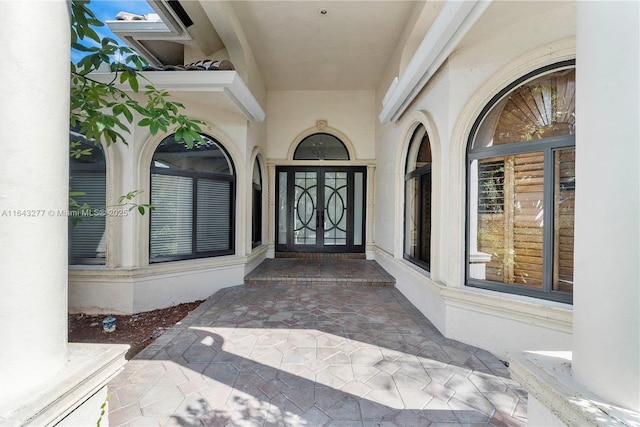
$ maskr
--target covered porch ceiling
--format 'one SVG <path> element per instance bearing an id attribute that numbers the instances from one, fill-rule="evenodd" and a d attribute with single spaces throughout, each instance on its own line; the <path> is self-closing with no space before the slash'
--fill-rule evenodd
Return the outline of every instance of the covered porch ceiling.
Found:
<path id="1" fill-rule="evenodd" d="M 187 45 L 196 46 L 214 60 L 220 48 L 225 49 L 241 74 L 243 68 L 250 69 L 253 61 L 267 90 L 376 90 L 390 62 L 401 63 L 401 57 L 393 58 L 412 44 L 417 45 L 442 7 L 443 1 L 371 0 L 258 0 L 240 1 L 184 0 L 173 2 L 162 0 L 149 0 L 150 4 L 159 13 L 165 22 L 173 19 L 180 24 L 180 15 L 175 13 L 175 3 L 179 4 L 191 19 L 172 36 L 139 32 L 127 33 L 126 41 L 135 46 L 135 41 L 141 41 L 147 51 L 158 58 L 166 58 L 168 49 Z M 400 40 L 406 40 L 405 45 L 399 46 Z"/>
<path id="2" fill-rule="evenodd" d="M 266 86 L 270 90 L 352 90 L 375 89 L 407 25 L 416 2 L 412 1 L 239 1 L 232 4 L 256 60 Z"/>

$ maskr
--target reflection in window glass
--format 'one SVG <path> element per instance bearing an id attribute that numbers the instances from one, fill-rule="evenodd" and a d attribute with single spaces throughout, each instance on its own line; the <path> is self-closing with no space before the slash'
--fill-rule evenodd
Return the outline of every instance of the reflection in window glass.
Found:
<path id="1" fill-rule="evenodd" d="M 477 200 L 477 250 L 491 255 L 491 260 L 486 267 L 486 277 L 471 277 L 478 279 L 482 279 L 537 288 L 542 288 L 544 191 L 543 180 L 543 153 L 536 152 L 483 160 L 478 168 L 477 185 L 479 196 Z M 486 173 L 487 165 L 490 172 Z"/>
<path id="2" fill-rule="evenodd" d="M 419 125 L 414 132 L 410 141 L 406 164 L 405 187 L 405 224 L 404 247 L 404 257 L 428 271 L 430 267 L 431 243 L 431 198 L 432 188 L 431 165 L 431 151 L 428 135 L 423 125 Z"/>
<path id="3" fill-rule="evenodd" d="M 328 246 L 345 246 L 347 243 L 347 177 L 347 172 L 326 172 L 324 176 L 324 199 L 325 203 L 324 214 L 324 244 Z"/>
<path id="4" fill-rule="evenodd" d="M 483 120 L 473 144 L 473 148 L 489 147 L 511 143 L 538 140 L 555 136 L 572 135 L 575 129 L 575 69 L 567 69 L 539 77 L 523 84 L 508 94 L 491 108 Z"/>
<path id="5" fill-rule="evenodd" d="M 164 139 L 155 151 L 153 159 L 153 167 L 167 169 L 172 169 L 184 171 L 196 171 L 208 173 L 224 174 L 229 175 L 233 174 L 233 169 L 230 160 L 213 139 L 203 135 L 204 143 L 196 141 L 190 149 L 184 141 L 177 142 L 173 136 Z"/>
<path id="6" fill-rule="evenodd" d="M 364 217 L 364 173 L 360 172 L 355 172 L 354 177 L 354 245 L 363 245 L 363 227 L 365 218 Z"/>
<path id="7" fill-rule="evenodd" d="M 565 68 L 523 78 L 523 83 L 517 83 L 493 104 L 476 123 L 480 123 L 470 144 L 468 170 L 468 220 L 467 224 L 468 248 L 468 285 L 567 302 L 571 302 L 573 289 L 573 238 L 575 175 L 574 171 L 575 71 L 572 63 L 565 63 Z"/>
<path id="8" fill-rule="evenodd" d="M 565 292 L 573 292 L 573 265 L 574 231 L 575 185 L 575 149 L 558 150 L 554 154 L 554 166 L 556 170 L 554 186 L 554 253 L 553 290 Z"/>
<path id="9" fill-rule="evenodd" d="M 254 164 L 252 184 L 252 248 L 259 246 L 262 241 L 262 179 L 260 166 L 257 158 Z"/>
<path id="10" fill-rule="evenodd" d="M 293 212 L 294 218 L 294 244 L 299 245 L 316 245 L 316 212 L 317 208 L 316 204 L 317 198 L 317 172 L 295 172 L 294 181 L 294 208 Z"/>
<path id="11" fill-rule="evenodd" d="M 278 198 L 278 244 L 283 244 L 283 245 L 287 243 L 287 190 L 287 172 L 279 172 L 279 176 L 278 178 L 279 182 L 278 189 L 279 187 Z"/>
<path id="12" fill-rule="evenodd" d="M 349 160 L 349 154 L 344 144 L 336 137 L 332 135 L 324 133 L 318 133 L 309 136 L 302 140 L 297 147 L 294 153 L 294 160 Z"/>

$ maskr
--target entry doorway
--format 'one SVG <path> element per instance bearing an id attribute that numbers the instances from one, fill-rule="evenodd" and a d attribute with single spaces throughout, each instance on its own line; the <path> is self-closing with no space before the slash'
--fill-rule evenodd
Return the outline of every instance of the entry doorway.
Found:
<path id="1" fill-rule="evenodd" d="M 359 253 L 365 252 L 366 178 L 366 167 L 326 166 L 321 167 L 309 166 L 292 166 L 288 167 L 277 167 L 276 172 L 277 177 L 276 242 L 276 251 L 281 252 Z"/>

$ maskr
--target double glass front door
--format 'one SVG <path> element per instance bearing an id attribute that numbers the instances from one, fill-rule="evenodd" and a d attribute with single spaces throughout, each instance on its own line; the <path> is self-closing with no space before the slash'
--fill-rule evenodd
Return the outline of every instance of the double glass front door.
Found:
<path id="1" fill-rule="evenodd" d="M 277 227 L 278 231 L 276 250 L 281 251 L 306 252 L 364 252 L 365 212 L 365 184 L 366 168 L 360 167 L 281 167 L 277 169 L 278 190 Z"/>

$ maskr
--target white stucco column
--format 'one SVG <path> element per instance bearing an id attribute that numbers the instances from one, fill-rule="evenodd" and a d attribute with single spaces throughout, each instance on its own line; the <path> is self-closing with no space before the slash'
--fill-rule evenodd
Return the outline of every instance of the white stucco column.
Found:
<path id="1" fill-rule="evenodd" d="M 67 218 L 57 212 L 64 212 L 68 203 L 68 161 L 69 67 L 69 14 L 66 1 L 0 1 L 0 33 L 2 61 L 0 68 L 0 392 L 0 402 L 4 403 L 49 379 L 65 365 L 67 358 Z"/>
<path id="2" fill-rule="evenodd" d="M 633 2 L 577 2 L 576 181 L 574 328 L 572 369 L 575 377 L 589 389 L 606 400 L 635 411 L 640 411 L 640 272 L 639 227 L 640 207 L 640 145 L 639 106 L 640 86 L 639 47 L 640 3 Z"/>

